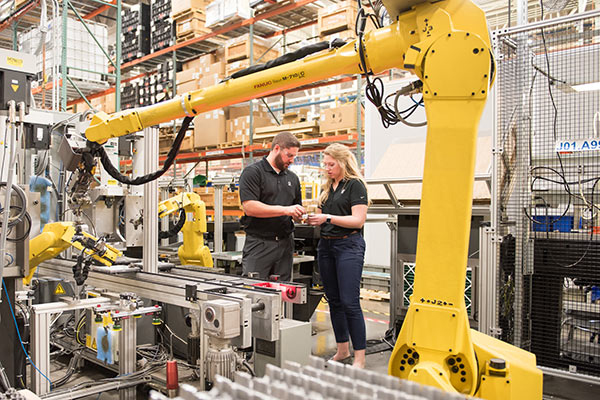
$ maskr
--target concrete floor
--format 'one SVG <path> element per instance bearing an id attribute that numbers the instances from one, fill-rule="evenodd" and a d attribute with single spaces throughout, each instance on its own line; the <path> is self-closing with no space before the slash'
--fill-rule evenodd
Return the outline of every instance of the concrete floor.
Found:
<path id="1" fill-rule="evenodd" d="M 321 302 L 317 308 L 311 320 L 314 334 L 312 354 L 324 358 L 329 358 L 335 354 L 336 350 L 336 344 L 329 316 L 329 307 L 325 302 Z M 380 340 L 388 329 L 389 317 L 389 303 L 384 301 L 361 300 L 361 304 L 365 319 L 367 335 L 367 340 Z M 387 374 L 387 363 L 392 351 L 384 351 L 384 352 L 366 355 L 366 368 L 370 370 Z"/>
<path id="2" fill-rule="evenodd" d="M 544 400 L 569 400 L 600 399 L 600 385 L 570 381 L 552 376 L 544 375 Z M 313 338 L 313 355 L 329 358 L 336 352 L 335 340 L 331 326 L 327 303 L 321 302 L 311 320 L 315 334 Z M 364 315 L 366 324 L 367 340 L 381 339 L 388 328 L 389 314 L 389 302 L 383 301 L 361 300 Z M 387 374 L 387 366 L 392 351 L 384 351 L 379 353 L 369 354 L 366 358 L 366 369 L 377 372 Z"/>

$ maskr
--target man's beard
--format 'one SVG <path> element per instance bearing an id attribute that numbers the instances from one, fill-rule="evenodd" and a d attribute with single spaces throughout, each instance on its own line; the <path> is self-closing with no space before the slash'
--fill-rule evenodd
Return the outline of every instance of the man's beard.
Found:
<path id="1" fill-rule="evenodd" d="M 283 161 L 283 160 L 280 153 L 275 157 L 274 162 L 276 167 L 281 171 L 282 171 L 286 170 L 289 165 L 290 164 L 286 165 Z"/>

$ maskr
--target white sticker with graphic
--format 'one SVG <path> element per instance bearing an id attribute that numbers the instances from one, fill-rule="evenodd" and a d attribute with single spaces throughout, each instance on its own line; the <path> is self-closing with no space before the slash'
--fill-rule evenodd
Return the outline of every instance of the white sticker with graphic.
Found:
<path id="1" fill-rule="evenodd" d="M 555 149 L 556 152 L 572 152 L 595 151 L 600 150 L 600 139 L 584 139 L 582 140 L 568 141 L 564 140 L 560 140 L 556 142 Z"/>

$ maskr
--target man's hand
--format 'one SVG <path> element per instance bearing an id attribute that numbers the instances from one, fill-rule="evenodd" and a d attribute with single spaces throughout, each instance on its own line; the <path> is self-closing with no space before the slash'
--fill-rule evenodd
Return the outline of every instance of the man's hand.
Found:
<path id="1" fill-rule="evenodd" d="M 288 216 L 292 217 L 293 219 L 298 221 L 301 220 L 303 214 L 306 214 L 305 208 L 300 205 L 293 205 L 291 206 L 285 207 L 285 215 Z"/>

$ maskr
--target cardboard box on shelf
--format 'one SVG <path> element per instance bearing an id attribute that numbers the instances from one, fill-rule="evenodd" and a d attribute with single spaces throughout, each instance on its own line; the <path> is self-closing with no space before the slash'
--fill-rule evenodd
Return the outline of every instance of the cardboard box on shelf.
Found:
<path id="1" fill-rule="evenodd" d="M 202 74 L 199 70 L 195 69 L 187 69 L 176 73 L 176 80 L 178 85 L 180 85 L 188 82 L 194 80 L 198 80 L 200 79 Z"/>
<path id="2" fill-rule="evenodd" d="M 180 94 L 186 93 L 190 91 L 196 90 L 200 88 L 198 80 L 192 80 L 182 84 L 177 84 L 177 95 L 182 95 Z"/>
<path id="3" fill-rule="evenodd" d="M 229 40 L 226 44 L 225 49 L 225 59 L 227 63 L 250 58 L 250 38 L 248 33 L 237 38 Z M 271 43 L 269 40 L 258 37 L 254 37 L 253 42 L 253 50 L 252 48 L 253 59 L 256 63 L 260 58 L 259 62 L 263 63 L 278 57 L 279 53 L 278 50 L 270 49 Z"/>
<path id="4" fill-rule="evenodd" d="M 183 19 L 176 22 L 176 34 L 178 38 L 180 37 L 187 36 L 194 33 L 201 35 L 211 31 L 205 27 L 205 22 L 203 18 L 198 18 L 198 14 L 194 14 L 194 16 L 190 18 Z"/>
<path id="5" fill-rule="evenodd" d="M 159 137 L 159 153 L 161 154 L 168 153 L 172 146 L 173 142 L 173 137 L 167 136 L 163 137 Z"/>
<path id="6" fill-rule="evenodd" d="M 116 110 L 116 103 L 115 92 L 114 92 L 104 96 L 104 102 L 103 100 L 104 107 L 104 111 L 109 114 L 114 113 Z"/>
<path id="7" fill-rule="evenodd" d="M 220 78 L 224 77 L 225 73 L 225 63 L 220 61 L 218 61 L 211 64 L 207 65 L 202 68 L 201 73 L 204 75 L 208 75 L 215 74 L 219 75 Z"/>
<path id="8" fill-rule="evenodd" d="M 223 206 L 226 207 L 232 207 L 237 208 L 241 207 L 240 196 L 239 198 L 239 193 L 238 191 L 232 192 L 228 192 L 224 191 L 223 194 Z"/>
<path id="9" fill-rule="evenodd" d="M 199 195 L 201 199 L 205 204 L 206 208 L 214 208 L 214 188 L 212 187 L 196 187 L 192 190 Z"/>
<path id="10" fill-rule="evenodd" d="M 321 38 L 323 40 L 330 41 L 336 38 L 342 39 L 346 41 L 352 40 L 356 39 L 356 34 L 354 28 L 350 29 L 348 29 L 329 34 L 322 35 Z"/>
<path id="11" fill-rule="evenodd" d="M 291 124 L 296 123 L 303 122 L 307 120 L 308 108 L 300 108 L 298 109 L 294 109 L 283 114 L 282 123 L 283 124 Z"/>
<path id="12" fill-rule="evenodd" d="M 240 60 L 229 63 L 226 64 L 226 76 L 230 76 L 234 73 L 249 67 L 250 65 L 248 58 L 243 60 Z"/>
<path id="13" fill-rule="evenodd" d="M 171 0 L 171 15 L 175 18 L 179 15 L 184 14 L 190 10 L 198 10 L 204 13 L 206 4 L 210 1 L 200 0 Z"/>
<path id="14" fill-rule="evenodd" d="M 228 119 L 233 119 L 244 116 L 249 116 L 249 106 L 247 102 L 244 103 L 236 104 L 228 107 Z M 254 101 L 253 108 L 253 112 L 254 116 L 259 116 L 270 117 L 271 115 L 263 105 Z"/>
<path id="15" fill-rule="evenodd" d="M 221 76 L 217 74 L 213 74 L 209 75 L 205 75 L 201 77 L 198 83 L 200 88 L 204 88 L 209 87 L 216 85 L 222 80 L 222 76 Z"/>
<path id="16" fill-rule="evenodd" d="M 355 26 L 358 10 L 356 2 L 352 1 L 344 1 L 325 8 L 319 9 L 318 14 L 318 27 L 319 35 L 324 35 L 340 31 L 349 29 Z"/>
<path id="17" fill-rule="evenodd" d="M 227 120 L 227 142 L 234 142 L 241 141 L 248 144 L 250 132 L 250 120 L 249 115 Z M 263 113 L 258 112 L 253 115 L 253 127 L 257 128 L 269 126 L 275 123 L 273 119 L 263 115 Z"/>
<path id="18" fill-rule="evenodd" d="M 322 132 L 341 130 L 351 130 L 356 131 L 357 127 L 357 107 L 356 102 L 352 102 L 336 107 L 323 110 L 320 114 L 319 124 L 321 133 Z M 361 107 L 361 117 L 364 122 L 364 112 Z M 362 125 L 364 128 L 364 123 Z"/>
<path id="19" fill-rule="evenodd" d="M 188 129 L 185 134 L 185 136 L 180 147 L 181 152 L 182 151 L 190 151 L 194 149 L 194 130 L 192 129 Z"/>
<path id="20" fill-rule="evenodd" d="M 198 115 L 194 119 L 194 148 L 209 146 L 215 146 L 226 141 L 225 114 L 223 110 L 219 109 Z"/>

